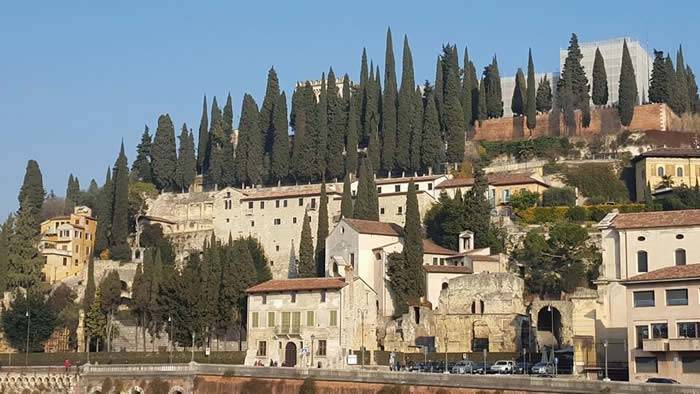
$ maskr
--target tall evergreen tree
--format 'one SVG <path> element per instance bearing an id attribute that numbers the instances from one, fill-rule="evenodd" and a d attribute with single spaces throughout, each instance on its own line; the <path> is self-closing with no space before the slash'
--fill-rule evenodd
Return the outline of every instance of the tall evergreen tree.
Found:
<path id="1" fill-rule="evenodd" d="M 316 160 L 318 173 L 318 179 L 322 178 L 326 171 L 327 163 L 327 157 L 328 119 L 327 115 L 328 109 L 328 94 L 325 73 L 322 73 L 321 81 L 321 85 L 318 102 L 315 108 L 315 115 L 314 119 L 315 123 L 314 129 L 315 135 L 315 151 L 317 156 Z"/>
<path id="2" fill-rule="evenodd" d="M 343 188 L 343 192 L 341 202 L 341 218 L 353 218 L 353 201 L 352 196 L 350 175 L 346 174 L 344 181 Z"/>
<path id="3" fill-rule="evenodd" d="M 503 116 L 503 106 L 500 76 L 496 55 L 494 55 L 491 64 L 485 68 L 484 75 L 485 89 L 484 87 L 486 109 L 488 118 L 499 118 Z"/>
<path id="4" fill-rule="evenodd" d="M 273 66 L 268 72 L 266 91 L 260 110 L 260 126 L 265 137 L 264 144 L 266 154 L 272 151 L 272 146 L 275 136 L 274 108 L 279 103 L 280 90 L 278 76 Z"/>
<path id="5" fill-rule="evenodd" d="M 328 236 L 329 232 L 328 203 L 325 180 L 321 184 L 320 200 L 318 214 L 318 223 L 316 240 L 315 257 L 316 276 L 321 277 L 325 276 L 325 241 Z"/>
<path id="6" fill-rule="evenodd" d="M 299 277 L 305 278 L 316 276 L 316 269 L 314 257 L 314 249 L 310 223 L 311 218 L 308 216 L 308 212 L 305 212 L 300 240 L 299 253 L 299 257 L 297 265 L 297 273 Z"/>
<path id="7" fill-rule="evenodd" d="M 390 173 L 395 168 L 396 160 L 395 152 L 396 148 L 397 119 L 397 87 L 394 55 L 392 37 L 390 27 L 387 31 L 386 42 L 384 85 L 384 93 L 382 101 L 382 116 L 381 120 L 382 134 L 381 132 L 382 142 L 381 169 Z"/>
<path id="8" fill-rule="evenodd" d="M 79 204 L 80 194 L 80 188 L 78 179 L 71 174 L 70 173 L 67 185 L 65 201 L 65 206 L 64 213 L 68 214 L 72 213 L 75 206 Z"/>
<path id="9" fill-rule="evenodd" d="M 370 64 L 370 72 L 365 90 L 365 96 L 363 126 L 363 138 L 361 139 L 361 143 L 368 147 L 370 136 L 373 130 L 371 126 L 372 124 L 376 127 L 379 123 L 378 102 L 380 92 L 377 91 L 377 82 L 374 75 L 373 63 Z"/>
<path id="10" fill-rule="evenodd" d="M 9 273 L 10 271 L 10 257 L 9 259 L 10 244 L 14 231 L 14 224 L 15 216 L 10 214 L 0 228 L 0 272 Z M 8 275 L 0 275 L 0 292 L 5 292 L 8 288 Z"/>
<path id="11" fill-rule="evenodd" d="M 177 186 L 176 178 L 177 164 L 177 158 L 174 126 L 168 114 L 159 116 L 154 142 L 151 150 L 153 174 L 155 184 L 158 189 L 170 191 L 175 190 Z"/>
<path id="12" fill-rule="evenodd" d="M 95 299 L 96 286 L 95 282 L 94 273 L 94 262 L 92 258 L 88 260 L 87 280 L 86 285 L 82 301 L 82 306 L 84 310 L 87 310 L 93 303 Z"/>
<path id="13" fill-rule="evenodd" d="M 287 111 L 286 96 L 283 91 L 279 96 L 276 104 L 273 109 L 273 118 L 274 136 L 272 144 L 272 148 L 270 162 L 270 175 L 272 180 L 280 181 L 287 178 L 289 171 L 290 150 L 289 145 L 289 132 L 287 120 Z"/>
<path id="14" fill-rule="evenodd" d="M 672 76 L 667 73 L 667 69 L 663 51 L 654 50 L 654 59 L 649 88 L 648 97 L 649 101 L 653 103 L 668 103 L 670 95 Z"/>
<path id="15" fill-rule="evenodd" d="M 527 126 L 530 131 L 534 130 L 536 126 L 536 103 L 535 70 L 534 63 L 532 57 L 532 51 L 529 49 L 528 62 L 527 89 L 526 90 L 526 107 L 525 114 L 527 117 Z"/>
<path id="16" fill-rule="evenodd" d="M 354 208 L 354 218 L 368 220 L 378 221 L 379 219 L 378 196 L 374 177 L 374 173 L 367 159 L 363 159 L 361 163 L 358 184 L 357 197 Z"/>
<path id="17" fill-rule="evenodd" d="M 330 68 L 327 81 L 327 92 L 326 96 L 327 102 L 326 112 L 327 118 L 327 130 L 328 130 L 326 142 L 326 174 L 332 179 L 336 179 L 342 177 L 344 170 L 344 163 L 341 159 L 344 148 L 344 133 L 345 125 L 344 121 L 342 100 L 340 99 L 336 82 L 336 77 L 332 68 Z"/>
<path id="18" fill-rule="evenodd" d="M 216 187 L 221 186 L 225 186 L 224 167 L 225 156 L 224 155 L 224 148 L 228 142 L 224 132 L 223 117 L 222 112 L 217 103 L 215 96 L 212 103 L 209 137 L 209 160 L 207 166 L 207 175 L 205 179 L 207 184 Z"/>
<path id="19" fill-rule="evenodd" d="M 681 115 L 688 111 L 689 107 L 687 78 L 686 71 L 682 49 L 680 46 L 677 54 L 676 65 L 669 103 L 668 103 L 671 108 L 677 115 Z"/>
<path id="20" fill-rule="evenodd" d="M 465 47 L 464 54 L 464 61 L 462 83 L 461 103 L 463 108 L 465 121 L 468 127 L 473 124 L 473 93 L 473 81 L 470 72 L 470 63 L 467 46 Z"/>
<path id="21" fill-rule="evenodd" d="M 478 118 L 480 122 L 488 118 L 488 114 L 487 99 L 485 87 L 486 86 L 486 82 L 485 78 L 482 78 L 479 85 L 478 102 Z"/>
<path id="22" fill-rule="evenodd" d="M 476 69 L 472 61 L 468 61 L 468 71 L 464 71 L 468 74 L 470 80 L 471 90 L 471 100 L 472 106 L 471 115 L 471 119 L 469 124 L 473 125 L 478 118 L 479 110 L 480 95 L 479 84 L 479 80 L 476 73 Z"/>
<path id="23" fill-rule="evenodd" d="M 583 67 L 580 62 L 583 57 L 579 46 L 577 35 L 572 33 L 567 53 L 558 84 L 558 91 L 562 92 L 562 110 L 567 120 L 567 125 L 570 129 L 576 126 L 573 117 L 574 110 L 578 109 L 582 111 L 582 127 L 587 128 L 590 123 L 590 114 L 588 110 L 590 98 L 589 93 L 589 84 Z"/>
<path id="24" fill-rule="evenodd" d="M 25 207 L 30 209 L 31 215 L 33 215 L 38 224 L 39 215 L 44 201 L 45 193 L 42 174 L 38 164 L 35 160 L 28 160 L 23 181 L 18 197 L 19 205 L 19 211 L 21 212 Z"/>
<path id="25" fill-rule="evenodd" d="M 526 91 L 525 78 L 522 69 L 518 68 L 515 78 L 515 85 L 511 102 L 511 110 L 514 116 L 521 116 L 525 113 Z"/>
<path id="26" fill-rule="evenodd" d="M 194 147 L 193 135 L 189 132 L 186 124 L 183 124 L 181 133 L 179 137 L 179 149 L 177 165 L 177 183 L 181 191 L 186 192 L 192 184 L 196 175 L 196 161 Z"/>
<path id="27" fill-rule="evenodd" d="M 412 115 L 413 119 L 412 126 L 412 132 L 410 144 L 410 170 L 415 171 L 419 170 L 421 167 L 421 155 L 423 135 L 423 101 L 421 89 L 417 86 L 413 94 L 414 105 L 414 111 Z"/>
<path id="28" fill-rule="evenodd" d="M 446 160 L 451 163 L 461 163 L 464 157 L 466 126 L 463 109 L 459 100 L 460 93 L 459 70 L 456 60 L 444 62 L 450 66 L 446 71 L 446 77 L 444 99 L 444 113 L 447 145 Z"/>
<path id="29" fill-rule="evenodd" d="M 498 238 L 490 219 L 491 208 L 486 197 L 488 190 L 488 184 L 483 171 L 478 166 L 474 170 L 474 186 L 465 194 L 463 204 L 465 211 L 464 215 L 465 221 L 465 229 L 473 232 L 475 238 L 474 242 L 476 248 L 491 247 L 492 252 L 499 252 L 502 248 L 502 243 Z"/>
<path id="30" fill-rule="evenodd" d="M 8 276 L 8 284 L 13 288 L 21 287 L 27 289 L 31 288 L 37 285 L 41 282 L 41 271 L 44 264 L 44 260 L 36 247 L 39 241 L 39 224 L 37 220 L 31 200 L 31 196 L 29 194 L 21 205 L 14 224 L 14 232 L 11 237 L 8 247 L 9 257 L 8 265 L 9 267 L 8 272 L 2 274 Z"/>
<path id="31" fill-rule="evenodd" d="M 297 181 L 309 181 L 313 178 L 317 171 L 314 164 L 316 154 L 314 147 L 313 134 L 310 134 L 307 119 L 307 114 L 309 109 L 304 102 L 303 98 L 299 97 L 297 101 L 294 131 L 294 142 L 292 154 L 292 174 Z"/>
<path id="32" fill-rule="evenodd" d="M 115 163 L 113 175 L 114 189 L 114 194 L 110 243 L 110 250 L 111 258 L 115 260 L 128 260 L 130 257 L 130 249 L 127 240 L 129 234 L 128 223 L 128 210 L 129 206 L 128 199 L 128 167 L 127 158 L 124 152 L 124 147 L 122 142 L 119 155 Z"/>
<path id="33" fill-rule="evenodd" d="M 368 153 L 368 157 L 372 164 L 372 168 L 379 168 L 380 164 L 381 151 L 378 127 L 375 123 L 374 117 L 371 121 L 370 119 L 371 130 L 367 149 Z"/>
<path id="34" fill-rule="evenodd" d="M 204 175 L 206 172 L 206 167 L 209 160 L 209 142 L 208 127 L 209 127 L 207 103 L 206 96 L 204 96 L 203 102 L 203 106 L 199 129 L 198 140 L 197 167 L 197 172 Z"/>
<path id="35" fill-rule="evenodd" d="M 552 108 L 552 93 L 551 84 L 546 75 L 540 80 L 537 89 L 536 100 L 536 111 L 543 113 L 549 112 Z"/>
<path id="36" fill-rule="evenodd" d="M 230 93 L 229 93 L 224 107 L 222 116 L 223 122 L 223 128 L 224 134 L 229 138 L 233 132 L 233 108 L 232 99 Z"/>
<path id="37" fill-rule="evenodd" d="M 410 48 L 407 37 L 405 35 L 403 46 L 402 76 L 398 99 L 396 142 L 395 159 L 397 169 L 407 172 L 411 167 L 411 153 L 410 149 L 411 139 L 415 125 L 413 115 L 416 110 L 415 105 L 415 83 L 413 67 L 413 62 Z"/>
<path id="38" fill-rule="evenodd" d="M 436 72 L 434 86 L 434 95 L 438 117 L 439 122 L 441 130 L 445 129 L 444 128 L 444 108 L 444 89 L 445 81 L 443 60 L 442 56 L 438 56 L 436 64 Z"/>
<path id="39" fill-rule="evenodd" d="M 427 94 L 425 101 L 426 106 L 423 119 L 423 135 L 421 147 L 421 162 L 423 169 L 432 168 L 434 171 L 438 169 L 443 156 L 442 154 L 443 144 L 440 135 L 438 116 L 437 117 L 436 101 L 434 98 L 434 91 L 427 82 L 425 90 Z"/>
<path id="40" fill-rule="evenodd" d="M 356 116 L 356 109 L 354 100 L 350 100 L 349 105 L 347 125 L 346 129 L 347 131 L 345 152 L 346 150 L 345 163 L 345 174 L 356 174 L 358 166 L 358 152 L 359 140 Z"/>
<path id="41" fill-rule="evenodd" d="M 141 138 L 141 142 L 137 145 L 137 155 L 136 159 L 132 164 L 132 173 L 135 179 L 147 182 L 152 182 L 153 178 L 151 162 L 152 138 L 149 132 L 148 126 L 145 126 L 145 128 Z"/>
<path id="42" fill-rule="evenodd" d="M 97 257 L 104 251 L 109 249 L 112 221 L 112 214 L 114 195 L 114 188 L 112 180 L 112 171 L 110 167 L 107 170 L 105 181 L 99 193 L 96 209 L 96 216 L 97 222 L 96 227 L 95 246 L 94 250 Z"/>
<path id="43" fill-rule="evenodd" d="M 627 45 L 626 40 L 623 43 L 623 48 L 619 86 L 619 92 L 618 111 L 621 123 L 623 126 L 628 127 L 633 119 L 634 107 L 637 103 L 638 96 L 635 73 Z"/>
<path id="44" fill-rule="evenodd" d="M 257 105 L 254 99 L 249 94 L 245 94 L 243 100 L 239 125 L 239 137 L 235 160 L 237 179 L 250 185 L 258 185 L 262 183 L 264 144 L 263 134 L 260 128 L 260 117 Z"/>
<path id="45" fill-rule="evenodd" d="M 412 179 L 408 186 L 407 200 L 406 205 L 406 219 L 404 229 L 404 246 L 403 250 L 406 266 L 406 281 L 409 285 L 406 289 L 406 297 L 408 301 L 418 301 L 425 293 L 422 268 L 423 266 L 423 240 L 420 214 L 419 209 L 416 192 L 416 187 Z"/>
<path id="46" fill-rule="evenodd" d="M 606 105 L 608 101 L 608 89 L 607 76 L 605 68 L 604 59 L 598 47 L 596 49 L 593 66 L 592 75 L 592 100 L 594 105 L 600 105 L 598 106 Z"/>
<path id="47" fill-rule="evenodd" d="M 696 81 L 695 76 L 690 66 L 686 66 L 686 72 L 688 91 L 688 96 L 689 104 L 688 111 L 692 113 L 697 113 L 700 109 L 700 98 L 698 95 L 698 86 Z"/>
<path id="48" fill-rule="evenodd" d="M 368 123 L 367 104 L 368 95 L 371 81 L 369 77 L 369 70 L 366 49 L 363 47 L 361 59 L 360 80 L 357 93 L 358 95 L 355 104 L 356 115 L 359 121 L 357 128 L 359 142 L 364 143 L 367 139 L 369 135 Z"/>

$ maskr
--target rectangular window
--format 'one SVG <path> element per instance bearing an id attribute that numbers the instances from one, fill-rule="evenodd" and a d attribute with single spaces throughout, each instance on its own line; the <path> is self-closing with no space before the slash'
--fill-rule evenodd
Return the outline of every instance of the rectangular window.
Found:
<path id="1" fill-rule="evenodd" d="M 284 207 L 286 208 L 288 203 L 287 200 L 283 200 L 283 207 Z"/>
<path id="2" fill-rule="evenodd" d="M 682 373 L 693 373 L 695 374 L 700 373 L 700 357 L 695 355 L 681 355 L 682 367 Z"/>
<path id="3" fill-rule="evenodd" d="M 261 201 L 260 204 L 260 209 L 264 209 L 264 201 Z"/>
<path id="4" fill-rule="evenodd" d="M 276 200 L 275 203 L 275 207 L 278 208 L 280 207 L 280 200 Z"/>
<path id="5" fill-rule="evenodd" d="M 321 293 L 320 301 L 321 303 L 325 303 L 326 301 L 326 290 L 322 290 Z"/>
<path id="6" fill-rule="evenodd" d="M 294 331 L 292 332 L 299 332 L 299 328 L 301 325 L 301 312 L 293 312 L 292 315 L 292 326 Z"/>
<path id="7" fill-rule="evenodd" d="M 315 324 L 315 319 L 314 311 L 307 311 L 307 317 L 306 315 L 307 325 L 309 327 L 313 327 Z"/>
<path id="8" fill-rule="evenodd" d="M 337 311 L 333 310 L 331 312 L 330 310 L 329 326 L 333 327 L 337 326 Z"/>
<path id="9" fill-rule="evenodd" d="M 377 193 L 380 194 L 382 193 L 382 189 L 381 187 L 377 187 Z"/>
<path id="10" fill-rule="evenodd" d="M 350 259 L 351 265 L 354 269 L 355 267 L 355 257 L 354 253 L 351 253 L 350 255 Z"/>
<path id="11" fill-rule="evenodd" d="M 688 305 L 688 289 L 671 289 L 666 291 L 666 302 L 668 306 Z"/>
<path id="12" fill-rule="evenodd" d="M 395 185 L 395 192 L 400 192 L 401 190 L 401 185 Z"/>
<path id="13" fill-rule="evenodd" d="M 263 294 L 261 298 L 261 302 L 264 306 L 267 302 L 267 295 L 265 294 Z"/>
<path id="14" fill-rule="evenodd" d="M 250 220 L 252 221 L 250 221 L 250 226 L 253 227 L 255 226 L 255 221 Z"/>
<path id="15" fill-rule="evenodd" d="M 63 260 L 63 266 L 67 266 L 67 258 L 64 257 Z"/>
<path id="16" fill-rule="evenodd" d="M 654 291 L 637 291 L 633 293 L 634 303 L 634 307 L 654 307 L 655 305 L 654 295 Z"/>
<path id="17" fill-rule="evenodd" d="M 303 206 L 304 199 L 303 198 L 299 198 L 298 200 L 298 204 L 299 206 Z"/>
<path id="18" fill-rule="evenodd" d="M 267 322 L 268 327 L 274 327 L 275 325 L 275 312 L 268 312 L 268 318 Z"/>
<path id="19" fill-rule="evenodd" d="M 279 218 L 275 218 L 274 221 L 274 225 L 280 225 L 281 223 L 281 219 Z"/>
<path id="20" fill-rule="evenodd" d="M 658 368 L 657 361 L 656 357 L 635 357 L 635 368 L 637 373 L 658 373 Z"/>
<path id="21" fill-rule="evenodd" d="M 290 312 L 282 312 L 282 332 L 284 333 L 288 333 L 290 328 Z"/>
<path id="22" fill-rule="evenodd" d="M 506 189 L 502 191 L 503 197 L 503 202 L 505 203 L 509 202 L 510 198 L 510 190 L 508 189 Z"/>
<path id="23" fill-rule="evenodd" d="M 291 303 L 295 303 L 296 301 L 296 294 L 297 296 L 296 292 L 292 292 L 291 295 Z"/>
<path id="24" fill-rule="evenodd" d="M 649 328 L 646 324 L 642 326 L 636 326 L 636 337 L 637 341 L 636 346 L 640 350 L 643 346 L 643 340 L 648 339 L 649 339 Z"/>
<path id="25" fill-rule="evenodd" d="M 698 322 L 683 322 L 677 324 L 678 328 L 678 338 L 698 338 Z"/>
<path id="26" fill-rule="evenodd" d="M 437 257 L 433 257 L 432 262 L 433 260 L 433 265 L 437 265 L 438 263 L 438 259 Z"/>
<path id="27" fill-rule="evenodd" d="M 667 323 L 652 323 L 651 326 L 652 338 L 657 339 L 667 339 L 668 337 L 668 327 Z"/>
<path id="28" fill-rule="evenodd" d="M 254 207 L 254 202 L 250 201 L 249 203 L 248 201 L 248 207 L 249 209 L 253 209 Z"/>
<path id="29" fill-rule="evenodd" d="M 295 217 L 293 217 L 293 224 L 296 224 L 297 222 L 297 218 Z"/>
<path id="30" fill-rule="evenodd" d="M 266 356 L 266 341 L 259 341 L 258 343 L 258 347 L 256 355 L 259 356 Z"/>
<path id="31" fill-rule="evenodd" d="M 646 272 L 648 272 L 648 255 L 646 251 L 638 251 L 637 254 L 637 271 L 641 273 Z"/>
<path id="32" fill-rule="evenodd" d="M 313 198 L 311 200 L 311 209 L 315 209 L 316 207 L 316 200 L 317 199 Z"/>
<path id="33" fill-rule="evenodd" d="M 385 209 L 384 208 L 380 208 L 380 214 L 384 215 L 383 214 L 385 213 Z"/>
<path id="34" fill-rule="evenodd" d="M 251 325 L 253 328 L 257 328 L 259 323 L 259 317 L 258 312 L 252 312 L 251 315 Z"/>
<path id="35" fill-rule="evenodd" d="M 427 189 L 430 190 L 434 189 L 433 188 L 433 184 L 432 183 L 428 183 L 427 185 Z"/>
<path id="36" fill-rule="evenodd" d="M 440 261 L 440 265 L 445 265 L 445 260 L 444 258 L 440 258 L 439 261 Z"/>
<path id="37" fill-rule="evenodd" d="M 318 343 L 318 355 L 321 356 L 326 356 L 327 351 L 326 340 L 319 340 Z"/>

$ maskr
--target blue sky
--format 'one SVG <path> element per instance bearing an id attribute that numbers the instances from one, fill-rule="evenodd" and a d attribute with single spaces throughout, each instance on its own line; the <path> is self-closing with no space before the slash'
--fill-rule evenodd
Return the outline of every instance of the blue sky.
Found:
<path id="1" fill-rule="evenodd" d="M 400 67 L 402 37 L 407 34 L 412 48 L 417 82 L 434 76 L 434 60 L 444 42 L 456 43 L 461 51 L 466 44 L 479 71 L 496 52 L 502 75 L 512 75 L 518 66 L 526 67 L 528 47 L 532 47 L 537 72 L 558 70 L 558 48 L 566 48 L 571 31 L 577 33 L 581 42 L 629 35 L 642 41 L 650 48 L 674 49 L 683 44 L 686 61 L 693 67 L 700 67 L 700 46 L 697 41 L 700 6 L 697 2 L 619 1 L 498 1 L 357 1 L 347 2 L 290 1 L 204 2 L 185 1 L 51 2 L 5 2 L 0 9 L 0 127 L 2 135 L 0 162 L 0 215 L 4 216 L 18 207 L 16 197 L 28 158 L 38 159 L 44 176 L 45 188 L 64 195 L 68 173 L 76 174 L 85 188 L 93 177 L 101 184 L 107 167 L 115 161 L 121 139 L 125 142 L 130 163 L 145 123 L 154 130 L 158 114 L 169 113 L 178 127 L 185 121 L 193 130 L 198 127 L 202 96 L 225 98 L 228 91 L 233 95 L 236 120 L 243 94 L 248 91 L 261 103 L 267 71 L 274 64 L 288 98 L 296 80 L 317 78 L 332 65 L 337 74 L 348 73 L 357 80 L 362 47 L 367 47 L 368 55 L 383 68 L 386 28 L 392 27 L 397 61 Z"/>

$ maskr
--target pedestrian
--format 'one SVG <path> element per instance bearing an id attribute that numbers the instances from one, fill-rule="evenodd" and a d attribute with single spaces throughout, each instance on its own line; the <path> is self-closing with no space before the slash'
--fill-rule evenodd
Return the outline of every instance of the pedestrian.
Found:
<path id="1" fill-rule="evenodd" d="M 71 364 L 70 360 L 66 359 L 65 358 L 64 363 L 65 373 L 68 373 L 71 366 Z"/>

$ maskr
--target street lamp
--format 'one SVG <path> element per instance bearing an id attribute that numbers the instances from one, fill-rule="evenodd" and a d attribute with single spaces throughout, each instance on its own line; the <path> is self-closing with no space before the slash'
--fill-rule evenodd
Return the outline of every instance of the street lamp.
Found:
<path id="1" fill-rule="evenodd" d="M 173 362 L 173 333 L 172 318 L 170 315 L 168 318 L 168 322 L 170 330 L 169 340 L 170 344 L 170 364 L 174 363 Z"/>
<path id="2" fill-rule="evenodd" d="M 315 367 L 314 366 L 314 345 L 315 335 L 313 334 L 311 334 L 311 368 Z"/>
<path id="3" fill-rule="evenodd" d="M 29 341 L 30 325 L 29 300 L 27 296 L 27 309 L 25 315 L 27 319 L 27 328 L 26 339 L 25 360 L 25 367 L 28 366 Z"/>
<path id="4" fill-rule="evenodd" d="M 607 339 L 605 339 L 603 343 L 605 356 L 605 376 L 604 381 L 610 381 L 608 374 L 608 346 L 609 344 Z"/>
<path id="5" fill-rule="evenodd" d="M 361 317 L 361 329 L 362 327 L 361 336 L 361 349 L 362 353 L 361 355 L 362 369 L 364 369 L 365 363 L 365 356 L 364 335 L 365 337 L 364 330 L 364 322 L 366 310 L 365 309 L 361 309 L 359 310 Z"/>
<path id="6" fill-rule="evenodd" d="M 194 362 L 194 353 L 195 339 L 195 335 L 196 335 L 194 331 L 192 333 L 192 338 L 191 355 L 191 362 Z"/>

